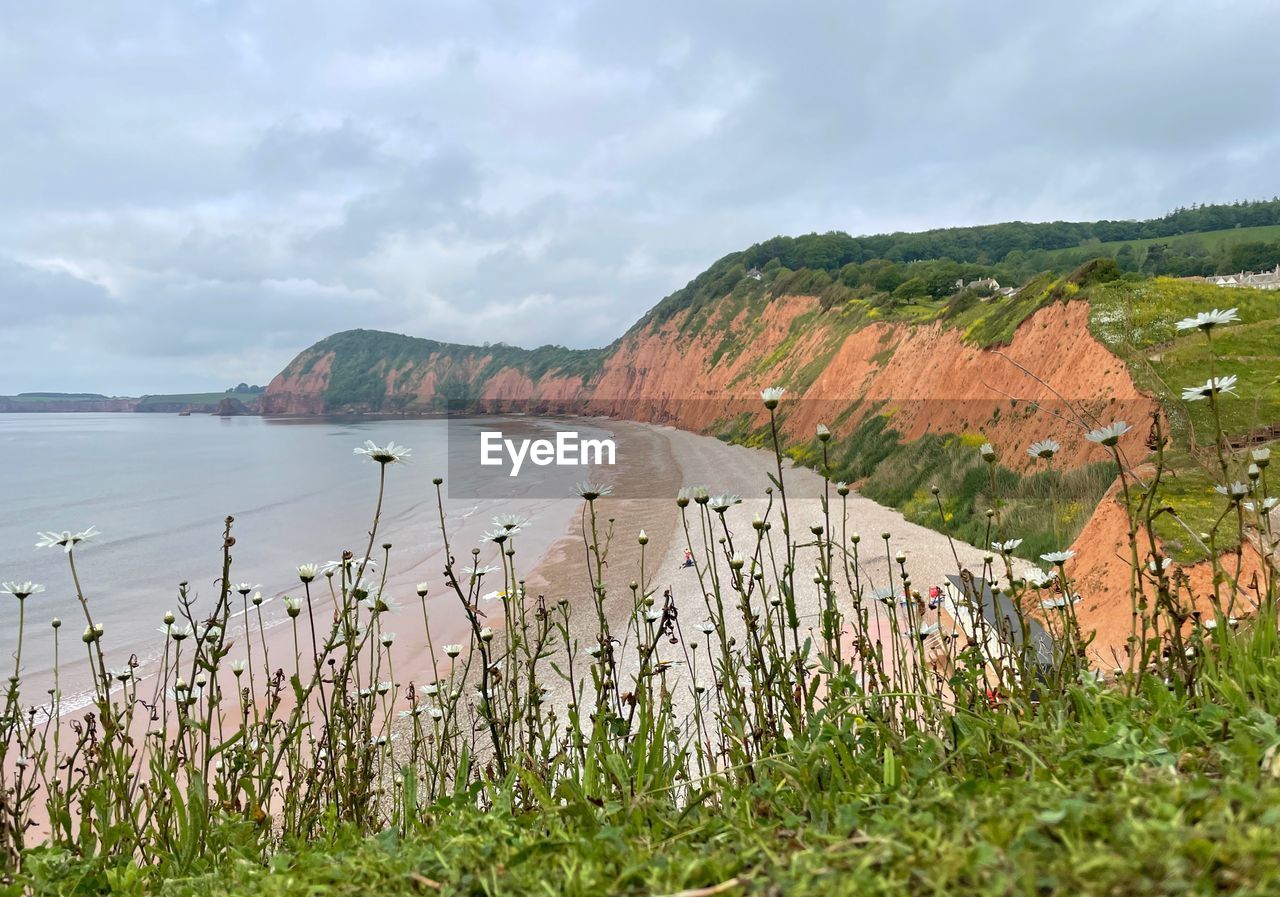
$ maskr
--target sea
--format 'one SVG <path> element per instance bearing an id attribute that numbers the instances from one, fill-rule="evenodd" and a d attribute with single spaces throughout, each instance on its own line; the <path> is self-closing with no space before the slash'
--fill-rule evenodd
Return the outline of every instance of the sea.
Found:
<path id="1" fill-rule="evenodd" d="M 285 619 L 281 597 L 299 591 L 297 565 L 335 560 L 346 550 L 364 554 L 377 498 L 379 466 L 352 454 L 365 440 L 406 445 L 413 451 L 407 462 L 388 466 L 386 494 L 373 554 L 381 559 L 383 543 L 391 543 L 387 591 L 402 604 L 415 605 L 414 583 L 429 582 L 433 601 L 450 601 L 443 588 L 444 555 L 434 477 L 446 478 L 444 508 L 452 551 L 460 564 L 471 564 L 471 548 L 483 545 L 482 563 L 497 563 L 496 547 L 481 541 L 497 514 L 517 514 L 532 520 L 519 541 L 521 572 L 527 572 L 567 527 L 581 506 L 564 474 L 531 466 L 499 489 L 477 488 L 466 465 L 448 464 L 450 440 L 492 424 L 484 419 L 265 418 L 131 413 L 0 414 L 0 582 L 34 581 L 46 589 L 26 600 L 21 674 L 25 704 L 36 704 L 52 683 L 55 657 L 52 619 L 64 622 L 57 639 L 60 686 L 70 709 L 91 685 L 83 642 L 86 617 L 76 595 L 66 554 L 60 548 L 37 548 L 38 532 L 97 529 L 101 534 L 75 548 L 75 564 L 93 619 L 106 627 L 103 639 L 108 665 L 122 666 L 133 655 L 145 666 L 163 647 L 163 614 L 178 607 L 180 583 L 186 582 L 196 614 L 213 607 L 220 584 L 224 521 L 233 517 L 232 581 L 253 584 L 262 592 L 269 625 Z M 0 668 L 10 675 L 18 640 L 19 601 L 0 594 Z M 525 434 L 552 434 L 563 422 L 523 418 L 518 425 Z M 607 435 L 606 431 L 575 425 L 589 435 Z"/>

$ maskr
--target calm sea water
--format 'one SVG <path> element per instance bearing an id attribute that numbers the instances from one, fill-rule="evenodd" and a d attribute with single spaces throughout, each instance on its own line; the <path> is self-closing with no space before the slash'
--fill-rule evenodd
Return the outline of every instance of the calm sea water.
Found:
<path id="1" fill-rule="evenodd" d="M 198 597 L 197 609 L 213 605 L 220 575 L 223 518 L 235 516 L 232 580 L 260 584 L 264 595 L 273 597 L 298 588 L 295 565 L 336 559 L 344 548 L 363 554 L 376 498 L 377 466 L 353 456 L 353 448 L 369 438 L 381 444 L 390 439 L 412 447 L 412 462 L 388 468 L 388 490 L 378 542 L 392 542 L 391 593 L 412 600 L 412 584 L 426 579 L 440 595 L 442 560 L 433 476 L 446 476 L 446 451 L 451 423 L 441 420 L 281 420 L 147 414 L 3 414 L 0 425 L 0 581 L 33 580 L 48 590 L 28 600 L 23 679 L 33 685 L 48 681 L 54 663 L 50 619 L 60 616 L 64 694 L 87 681 L 80 636 L 86 623 L 75 596 L 64 553 L 59 549 L 36 549 L 37 531 L 99 529 L 102 535 L 76 550 L 77 567 L 96 620 L 105 624 L 108 662 L 121 666 L 133 652 L 145 662 L 160 647 L 163 612 L 177 606 L 178 583 L 187 580 Z M 579 505 L 567 489 L 550 498 L 535 469 L 513 481 L 505 500 L 447 500 L 453 552 L 465 563 L 495 513 L 520 513 L 536 520 L 522 546 L 526 569 L 565 528 Z M 18 601 L 0 594 L 0 661 L 7 677 L 17 637 Z M 556 429 L 556 423 L 526 420 L 518 425 L 530 432 Z M 283 616 L 279 601 L 271 601 L 270 616 Z M 40 694 L 23 688 L 29 702 Z"/>

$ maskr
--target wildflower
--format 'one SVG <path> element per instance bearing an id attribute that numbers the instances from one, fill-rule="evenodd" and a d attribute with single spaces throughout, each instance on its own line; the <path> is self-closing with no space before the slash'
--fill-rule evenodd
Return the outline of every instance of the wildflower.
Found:
<path id="1" fill-rule="evenodd" d="M 104 628 L 102 624 L 93 624 L 87 626 L 82 636 L 82 640 L 87 644 L 91 644 L 99 640 L 103 634 Z"/>
<path id="2" fill-rule="evenodd" d="M 61 626 L 62 622 L 59 617 L 54 617 L 51 621 L 51 625 L 53 629 L 58 630 Z"/>
<path id="3" fill-rule="evenodd" d="M 741 503 L 742 499 L 737 494 L 718 494 L 710 499 L 710 505 L 712 509 L 718 513 L 724 514 L 732 505 Z"/>
<path id="4" fill-rule="evenodd" d="M 1061 446 L 1057 441 L 1051 438 L 1046 439 L 1033 443 L 1028 449 L 1028 453 L 1031 457 L 1046 460 L 1051 460 L 1057 453 L 1061 451 Z"/>
<path id="5" fill-rule="evenodd" d="M 697 624 L 697 629 L 706 635 L 709 635 L 716 631 L 716 627 L 713 621 L 708 620 Z"/>
<path id="6" fill-rule="evenodd" d="M 834 485 L 839 496 L 846 496 L 849 494 L 850 488 L 847 482 L 843 481 L 837 481 Z"/>
<path id="7" fill-rule="evenodd" d="M 290 618 L 295 618 L 299 615 L 302 608 L 302 602 L 299 598 L 287 596 L 283 598 L 283 603 L 287 613 Z"/>
<path id="8" fill-rule="evenodd" d="M 382 680 L 377 685 L 377 691 L 379 695 L 384 695 L 391 691 L 393 687 L 393 683 L 387 680 Z"/>
<path id="9" fill-rule="evenodd" d="M 7 593 L 22 601 L 34 594 L 40 593 L 45 591 L 45 586 L 32 582 L 28 581 L 26 582 L 6 582 L 0 585 L 0 592 Z"/>
<path id="10" fill-rule="evenodd" d="M 438 707 L 434 706 L 430 708 L 429 713 L 433 720 L 437 720 L 441 719 L 443 715 L 443 711 Z"/>
<path id="11" fill-rule="evenodd" d="M 919 626 L 918 635 L 923 639 L 939 631 L 940 627 L 937 623 L 929 623 Z"/>
<path id="12" fill-rule="evenodd" d="M 529 522 L 528 518 L 513 514 L 506 514 L 493 517 L 493 523 L 498 526 L 504 529 L 520 529 Z"/>
<path id="13" fill-rule="evenodd" d="M 181 626 L 169 628 L 169 633 L 173 640 L 180 643 L 181 641 L 194 636 L 194 631 L 189 623 Z"/>
<path id="14" fill-rule="evenodd" d="M 575 490 L 578 495 L 589 502 L 594 500 L 600 497 L 612 494 L 613 489 L 611 485 L 600 483 L 595 483 L 588 481 L 583 481 L 575 485 Z"/>
<path id="15" fill-rule="evenodd" d="M 1223 311 L 1216 308 L 1208 312 L 1201 312 L 1194 316 L 1176 322 L 1175 327 L 1179 331 L 1201 330 L 1207 332 L 1216 326 L 1238 322 L 1239 318 L 1235 307 Z"/>
<path id="16" fill-rule="evenodd" d="M 1069 549 L 1067 550 L 1051 552 L 1041 555 L 1040 558 L 1046 562 L 1054 564 L 1063 564 L 1075 556 L 1075 552 Z"/>
<path id="17" fill-rule="evenodd" d="M 425 582 L 419 582 L 416 586 L 415 590 L 417 595 L 424 599 L 429 592 L 429 584 Z"/>
<path id="18" fill-rule="evenodd" d="M 638 534 L 637 539 L 638 543 L 642 546 L 646 545 L 649 541 L 649 537 L 644 529 L 641 529 Z"/>
<path id="19" fill-rule="evenodd" d="M 237 592 L 243 596 L 247 596 L 249 592 L 250 592 L 261 587 L 259 585 L 242 582 L 231 586 L 231 591 Z"/>
<path id="20" fill-rule="evenodd" d="M 1251 455 L 1251 460 L 1261 468 L 1266 468 L 1269 464 L 1271 453 L 1270 448 L 1263 447 L 1252 450 Z"/>
<path id="21" fill-rule="evenodd" d="M 980 457 L 985 461 L 990 464 L 995 462 L 997 456 L 994 446 L 989 443 L 984 443 L 979 449 Z"/>
<path id="22" fill-rule="evenodd" d="M 1244 496 L 1249 494 L 1251 490 L 1249 486 L 1237 481 L 1226 485 L 1215 485 L 1214 489 L 1218 493 L 1231 499 L 1233 502 L 1240 501 Z"/>
<path id="23" fill-rule="evenodd" d="M 396 636 L 394 632 L 383 632 L 380 642 L 383 646 L 389 648 L 394 643 Z"/>
<path id="24" fill-rule="evenodd" d="M 40 539 L 36 544 L 36 548 L 62 546 L 67 554 L 78 544 L 100 535 L 93 525 L 86 530 L 74 534 L 67 531 L 57 532 L 37 532 Z"/>
<path id="25" fill-rule="evenodd" d="M 1158 559 L 1154 557 L 1147 562 L 1148 570 L 1153 574 L 1159 574 L 1168 570 L 1172 565 L 1174 561 L 1170 558 L 1162 558 Z"/>
<path id="26" fill-rule="evenodd" d="M 1115 446 L 1118 442 L 1131 428 L 1126 422 L 1118 420 L 1106 426 L 1091 431 L 1086 434 L 1086 440 L 1108 447 Z"/>
<path id="27" fill-rule="evenodd" d="M 1200 401 L 1221 393 L 1234 394 L 1238 378 L 1235 374 L 1222 377 L 1212 377 L 1201 386 L 1184 388 L 1182 392 L 1182 399 L 1187 402 Z"/>
<path id="28" fill-rule="evenodd" d="M 232 674 L 238 677 L 244 673 L 247 667 L 247 661 L 243 659 L 239 659 L 231 662 L 230 667 Z"/>
<path id="29" fill-rule="evenodd" d="M 1245 501 L 1243 505 L 1245 509 L 1251 512 L 1257 512 L 1260 510 L 1264 512 L 1269 512 L 1275 508 L 1280 501 L 1275 497 L 1268 497 L 1260 503 L 1249 501 Z"/>
<path id="30" fill-rule="evenodd" d="M 1202 623 L 1204 629 L 1212 631 L 1217 628 L 1218 623 L 1216 618 L 1211 618 L 1207 620 Z"/>
<path id="31" fill-rule="evenodd" d="M 484 627 L 479 631 L 479 636 L 482 641 L 487 642 L 491 641 L 494 635 L 494 630 L 490 627 Z"/>
<path id="32" fill-rule="evenodd" d="M 445 654 L 451 658 L 455 658 L 459 656 L 462 649 L 460 644 L 446 644 L 442 646 Z"/>
<path id="33" fill-rule="evenodd" d="M 255 592 L 251 600 L 253 605 L 258 608 L 264 601 L 263 594 L 259 591 L 255 591 Z"/>
<path id="34" fill-rule="evenodd" d="M 439 691 L 439 683 L 432 683 L 427 685 L 419 686 L 419 691 L 423 694 L 430 697 L 436 696 Z"/>
<path id="35" fill-rule="evenodd" d="M 127 666 L 126 667 L 110 669 L 108 671 L 109 677 L 122 683 L 127 681 L 133 677 L 133 669 Z"/>
<path id="36" fill-rule="evenodd" d="M 1041 602 L 1041 607 L 1045 609 L 1060 609 L 1079 602 L 1081 599 L 1079 594 L 1072 594 L 1074 595 L 1051 598 Z"/>
<path id="37" fill-rule="evenodd" d="M 392 613 L 401 609 L 401 605 L 393 598 L 383 593 L 381 593 L 376 596 L 371 596 L 362 600 L 361 604 L 373 614 Z"/>
<path id="38" fill-rule="evenodd" d="M 363 445 L 354 449 L 352 454 L 365 456 L 368 460 L 384 465 L 405 461 L 411 453 L 411 449 L 403 446 L 396 445 L 393 441 L 389 441 L 384 447 L 380 447 L 370 440 L 366 440 Z"/>
<path id="39" fill-rule="evenodd" d="M 350 589 L 351 593 L 357 600 L 362 601 L 371 596 L 377 596 L 380 592 L 379 585 L 375 582 L 361 578 L 356 580 L 350 584 Z"/>
<path id="40" fill-rule="evenodd" d="M 682 508 L 687 507 L 693 497 L 691 487 L 681 487 L 678 491 L 676 500 L 677 506 Z"/>
<path id="41" fill-rule="evenodd" d="M 352 557 L 333 561 L 326 562 L 321 568 L 322 572 L 328 573 L 343 569 L 347 570 L 364 568 L 369 569 L 376 569 L 378 565 L 377 559 L 366 557 Z"/>
<path id="42" fill-rule="evenodd" d="M 1056 571 L 1044 571 L 1037 568 L 1027 574 L 1026 578 L 1028 583 L 1035 588 L 1044 588 L 1048 586 L 1056 579 L 1057 575 Z"/>
<path id="43" fill-rule="evenodd" d="M 1003 554 L 1008 554 L 1014 551 L 1023 542 L 1022 538 L 1003 541 L 992 542 L 991 547 L 995 550 Z"/>
<path id="44" fill-rule="evenodd" d="M 710 500 L 710 493 L 705 487 L 699 486 L 693 486 L 690 491 L 694 502 L 700 505 L 706 505 Z"/>
<path id="45" fill-rule="evenodd" d="M 761 391 L 761 398 L 766 408 L 772 410 L 777 407 L 786 390 L 780 387 L 770 387 Z"/>
<path id="46" fill-rule="evenodd" d="M 466 566 L 463 572 L 467 573 L 470 577 L 475 578 L 498 572 L 499 568 L 490 565 Z"/>
<path id="47" fill-rule="evenodd" d="M 822 442 L 826 442 L 830 440 L 832 435 L 830 429 L 825 424 L 819 423 L 816 427 L 816 434 L 818 439 Z"/>
<path id="48" fill-rule="evenodd" d="M 319 566 L 313 563 L 308 563 L 297 566 L 297 573 L 301 582 L 305 584 L 313 581 L 319 573 Z"/>
<path id="49" fill-rule="evenodd" d="M 515 527 L 509 529 L 505 528 L 499 528 L 482 533 L 481 542 L 490 541 L 498 545 L 501 545 L 519 532 L 519 528 Z"/>

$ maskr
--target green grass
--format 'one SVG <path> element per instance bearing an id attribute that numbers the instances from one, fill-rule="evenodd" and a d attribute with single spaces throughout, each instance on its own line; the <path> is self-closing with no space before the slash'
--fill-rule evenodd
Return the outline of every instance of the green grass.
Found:
<path id="1" fill-rule="evenodd" d="M 1280 224 L 1252 227 L 1240 227 L 1221 230 L 1198 232 L 1136 240 L 1086 244 L 1085 246 L 1056 251 L 1064 264 L 1070 265 L 1081 254 L 1103 255 L 1113 257 L 1125 245 L 1131 246 L 1139 255 L 1151 246 L 1160 243 L 1166 244 L 1170 250 L 1181 251 L 1204 249 L 1211 254 L 1216 250 L 1246 242 L 1273 242 L 1280 239 Z"/>
<path id="2" fill-rule="evenodd" d="M 289 845 L 264 861 L 248 848 L 178 873 L 122 860 L 85 861 L 52 851 L 31 852 L 24 875 L 0 885 L 0 894 L 138 894 L 183 895 L 544 894 L 548 895 L 661 894 L 720 886 L 724 894 L 1170 895 L 1223 893 L 1262 894 L 1280 890 L 1280 864 L 1273 841 L 1280 822 L 1280 782 L 1277 765 L 1280 658 L 1245 641 L 1215 674 L 1223 687 L 1218 700 L 1194 705 L 1156 685 L 1134 695 L 1079 687 L 1056 709 L 1033 718 L 958 715 L 951 733 L 889 746 L 874 724 L 821 725 L 755 767 L 754 781 L 730 787 L 694 788 L 686 801 L 667 793 L 634 794 L 594 804 L 568 786 L 548 791 L 531 807 L 516 810 L 509 802 L 511 786 L 498 787 L 492 810 L 477 809 L 470 792 L 430 807 L 418 829 L 366 838 L 341 827 L 311 843 Z"/>
<path id="3" fill-rule="evenodd" d="M 141 398 L 138 407 L 165 404 L 178 404 L 216 407 L 223 399 L 230 398 L 245 402 L 257 401 L 261 396 L 257 393 L 249 392 L 225 392 L 219 392 L 188 394 L 164 394 L 148 395 Z"/>

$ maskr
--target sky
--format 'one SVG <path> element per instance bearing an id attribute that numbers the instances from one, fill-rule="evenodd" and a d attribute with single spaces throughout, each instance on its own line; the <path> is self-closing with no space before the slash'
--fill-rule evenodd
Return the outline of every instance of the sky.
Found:
<path id="1" fill-rule="evenodd" d="M 260 0 L 256 2 L 0 2 L 0 394 L 31 390 L 90 391 L 118 395 L 211 390 L 267 381 L 307 345 L 333 332 L 363 326 L 460 343 L 607 345 L 656 302 L 725 254 L 775 235 L 842 230 L 857 234 L 1014 220 L 1148 218 L 1194 202 L 1268 198 L 1280 192 L 1280 82 L 1273 69 L 1280 8 L 1272 1 L 1214 3 L 1143 0 L 1012 3 L 702 0 L 627 2 Z"/>

